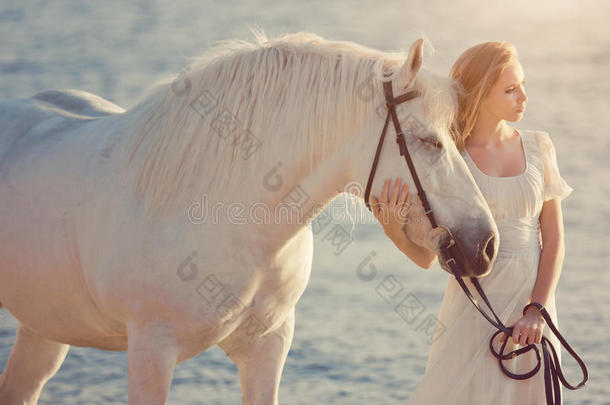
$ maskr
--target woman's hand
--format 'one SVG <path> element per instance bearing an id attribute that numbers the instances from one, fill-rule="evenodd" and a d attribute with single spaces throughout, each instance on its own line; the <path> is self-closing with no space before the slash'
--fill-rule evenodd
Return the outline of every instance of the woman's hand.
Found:
<path id="1" fill-rule="evenodd" d="M 407 222 L 407 214 L 412 201 L 412 196 L 408 189 L 408 185 L 404 184 L 401 188 L 402 178 L 397 178 L 390 195 L 388 195 L 391 179 L 387 179 L 384 184 L 381 199 L 371 196 L 369 203 L 371 206 L 373 214 L 382 226 L 385 234 L 391 239 L 403 233 L 403 227 Z"/>
<path id="2" fill-rule="evenodd" d="M 513 333 L 511 338 L 515 344 L 519 344 L 523 346 L 534 343 L 541 343 L 542 336 L 545 323 L 544 319 L 537 308 L 531 307 L 527 309 L 526 314 L 517 321 L 513 326 Z M 499 339 L 503 343 L 506 338 L 506 333 L 501 333 Z"/>
<path id="3" fill-rule="evenodd" d="M 391 183 L 390 179 L 386 180 L 382 192 L 381 198 L 371 197 L 369 202 L 374 215 L 381 224 L 385 233 L 401 251 L 422 268 L 427 269 L 434 263 L 437 258 L 436 253 L 430 249 L 417 244 L 410 240 L 406 233 L 403 229 L 405 224 L 409 223 L 409 219 L 425 218 L 425 211 L 419 198 L 414 199 L 408 189 L 407 183 L 401 187 L 402 180 L 397 178 L 391 193 L 389 195 L 389 190 Z M 411 223 L 411 226 L 424 226 L 423 222 L 418 221 L 418 223 Z M 410 211 L 410 218 L 406 218 Z M 425 239 L 421 243 L 426 243 Z"/>

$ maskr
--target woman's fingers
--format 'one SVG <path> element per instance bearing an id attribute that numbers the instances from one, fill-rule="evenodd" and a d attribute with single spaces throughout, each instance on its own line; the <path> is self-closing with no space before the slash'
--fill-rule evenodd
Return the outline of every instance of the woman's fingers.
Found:
<path id="1" fill-rule="evenodd" d="M 532 344 L 536 342 L 536 329 L 532 328 L 531 328 L 529 332 L 529 335 L 527 340 L 527 344 Z"/>
<path id="2" fill-rule="evenodd" d="M 388 194 L 390 183 L 391 182 L 390 179 L 387 179 L 384 183 L 381 196 L 381 203 L 383 204 L 387 204 L 388 202 Z"/>
<path id="3" fill-rule="evenodd" d="M 397 178 L 395 181 L 390 198 L 389 203 L 391 210 L 392 208 L 393 210 L 396 205 L 400 189 L 401 182 L 402 182 L 401 178 Z"/>
<path id="4" fill-rule="evenodd" d="M 385 213 L 389 214 L 393 213 L 400 221 L 403 221 L 409 209 L 411 197 L 412 197 L 410 192 L 408 192 L 408 184 L 402 185 L 402 179 L 397 177 L 392 187 L 392 179 L 386 179 L 379 200 L 372 196 L 371 195 L 369 203 L 374 214 L 378 220 L 383 216 L 385 218 Z"/>
<path id="5" fill-rule="evenodd" d="M 518 326 L 514 326 L 513 333 L 511 337 L 514 343 L 516 344 L 519 342 L 519 338 L 521 331 Z"/>
<path id="6" fill-rule="evenodd" d="M 397 203 L 398 205 L 402 205 L 406 203 L 408 195 L 408 184 L 404 184 L 401 189 L 399 197 Z"/>
<path id="7" fill-rule="evenodd" d="M 535 343 L 541 343 L 541 341 L 543 333 L 543 329 L 541 328 L 540 328 L 536 330 L 535 339 Z"/>
<path id="8" fill-rule="evenodd" d="M 406 223 L 406 219 L 410 209 L 410 204 L 409 202 L 412 194 L 408 192 L 408 186 L 404 185 L 398 205 L 399 209 L 398 211 L 401 223 Z"/>
<path id="9" fill-rule="evenodd" d="M 519 344 L 523 346 L 525 346 L 527 345 L 527 341 L 530 335 L 529 330 L 525 329 L 523 331 L 522 329 L 519 339 Z"/>
<path id="10" fill-rule="evenodd" d="M 543 331 L 540 327 L 536 329 L 532 328 L 527 332 L 523 328 L 516 339 L 513 335 L 512 338 L 514 343 L 524 346 L 535 343 L 540 344 L 542 339 Z M 507 336 L 506 333 L 502 332 L 499 337 L 499 342 L 502 343 L 506 340 Z"/>

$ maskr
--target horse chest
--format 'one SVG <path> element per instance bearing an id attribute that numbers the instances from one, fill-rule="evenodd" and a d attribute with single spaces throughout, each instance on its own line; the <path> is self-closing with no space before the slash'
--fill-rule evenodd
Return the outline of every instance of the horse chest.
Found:
<path id="1" fill-rule="evenodd" d="M 284 321 L 285 317 L 291 312 L 307 286 L 311 270 L 313 251 L 313 236 L 309 228 L 305 228 L 282 248 L 274 257 L 268 267 L 262 267 L 257 270 L 253 278 L 255 291 L 249 304 L 250 313 L 266 327 L 262 329 L 273 329 Z"/>

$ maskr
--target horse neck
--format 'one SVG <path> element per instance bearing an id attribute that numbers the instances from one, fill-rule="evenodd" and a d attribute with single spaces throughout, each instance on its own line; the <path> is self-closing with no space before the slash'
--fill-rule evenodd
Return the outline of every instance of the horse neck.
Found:
<path id="1" fill-rule="evenodd" d="M 129 160 L 134 162 L 135 169 L 147 175 L 143 183 L 138 177 L 135 184 L 148 186 L 154 198 L 143 198 L 155 204 L 168 196 L 177 196 L 168 204 L 170 210 L 183 214 L 186 206 L 207 194 L 210 203 L 222 203 L 227 207 L 230 203 L 245 204 L 246 212 L 255 204 L 263 203 L 265 208 L 273 215 L 278 206 L 294 197 L 290 192 L 302 193 L 304 197 L 300 220 L 289 223 L 272 221 L 264 226 L 274 234 L 269 239 L 282 241 L 287 239 L 306 226 L 311 211 L 324 206 L 342 190 L 347 181 L 348 163 L 354 159 L 350 156 L 338 158 L 343 146 L 360 131 L 372 112 L 369 101 L 363 100 L 357 87 L 337 95 L 336 89 L 324 88 L 310 94 L 291 92 L 282 113 L 258 107 L 252 103 L 236 103 L 220 89 L 212 87 L 210 91 L 219 99 L 214 104 L 216 113 L 227 110 L 236 116 L 252 134 L 259 137 L 262 147 L 247 159 L 242 160 L 240 146 L 235 147 L 231 137 L 221 138 L 210 130 L 214 114 L 205 114 L 204 118 L 192 108 L 191 99 L 200 93 L 194 92 L 186 97 L 178 97 L 167 87 L 160 97 L 151 99 L 150 110 L 147 103 L 126 114 L 144 136 L 132 137 L 139 150 L 131 152 Z M 265 174 L 277 166 L 277 176 L 283 180 L 282 185 L 264 183 Z M 273 103 L 278 100 L 260 98 L 257 103 Z M 224 81 L 216 80 L 207 84 L 221 86 Z M 339 82 L 344 86 L 355 81 L 345 79 Z M 173 108 L 174 103 L 183 103 L 182 108 Z M 142 163 L 149 163 L 145 171 L 141 171 Z M 173 116 L 171 111 L 180 111 L 180 116 Z M 167 125 L 175 121 L 181 125 Z"/>
<path id="2" fill-rule="evenodd" d="M 350 177 L 346 158 L 343 153 L 336 153 L 324 158 L 317 156 L 311 162 L 309 157 L 304 154 L 294 159 L 287 159 L 283 152 L 290 146 L 277 145 L 274 158 L 264 159 L 258 169 L 253 169 L 247 178 L 239 183 L 247 185 L 248 190 L 227 189 L 225 195 L 220 198 L 227 203 L 244 202 L 245 210 L 248 220 L 247 226 L 251 228 L 252 232 L 239 232 L 239 238 L 256 238 L 256 242 L 273 251 L 281 248 L 287 241 L 311 227 L 311 222 L 329 202 L 342 192 Z M 262 213 L 269 214 L 268 220 L 261 221 Z M 250 215 L 253 210 L 258 215 Z"/>
<path id="3" fill-rule="evenodd" d="M 350 163 L 354 159 L 348 151 L 356 152 L 352 146 L 355 136 L 363 130 L 357 122 L 369 123 L 373 117 L 356 119 L 356 115 L 362 113 L 355 104 L 367 102 L 358 99 L 358 94 L 353 94 L 351 105 L 343 109 L 343 115 L 339 114 L 331 107 L 329 111 L 306 116 L 302 113 L 294 113 L 292 118 L 287 118 L 251 128 L 252 133 L 270 136 L 261 138 L 262 146 L 250 157 L 247 165 L 238 164 L 229 181 L 220 187 L 203 185 L 202 189 L 207 190 L 218 200 L 228 203 L 244 203 L 247 212 L 254 204 L 261 204 L 271 215 L 270 223 L 253 226 L 267 229 L 270 240 L 281 243 L 310 225 L 311 219 L 334 198 L 343 191 L 344 187 L 350 180 Z M 280 220 L 276 220 L 276 213 L 281 209 L 287 210 L 291 204 L 296 207 L 297 214 L 291 217 L 292 221 L 287 221 L 285 216 L 277 215 Z M 311 126 L 318 128 L 319 122 L 323 120 L 329 122 L 324 129 L 324 137 L 313 138 L 308 136 L 314 131 Z M 307 101 L 312 104 L 319 103 L 332 106 L 340 101 L 324 99 L 325 95 L 319 95 L 324 100 L 312 99 Z M 309 146 L 301 148 L 301 140 L 306 139 Z"/>

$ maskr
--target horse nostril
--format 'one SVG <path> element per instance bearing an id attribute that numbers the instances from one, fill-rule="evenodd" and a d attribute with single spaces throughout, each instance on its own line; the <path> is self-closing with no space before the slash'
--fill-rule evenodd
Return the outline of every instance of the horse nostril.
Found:
<path id="1" fill-rule="evenodd" d="M 492 235 L 487 242 L 484 250 L 485 254 L 486 257 L 488 261 L 491 261 L 494 256 L 495 250 L 494 251 L 495 239 L 495 235 Z"/>

